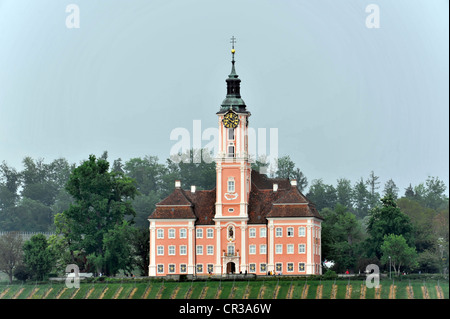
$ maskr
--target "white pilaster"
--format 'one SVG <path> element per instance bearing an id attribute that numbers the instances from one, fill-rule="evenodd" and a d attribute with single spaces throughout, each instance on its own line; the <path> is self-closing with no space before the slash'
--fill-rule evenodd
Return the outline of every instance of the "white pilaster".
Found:
<path id="1" fill-rule="evenodd" d="M 194 235 L 195 237 L 195 231 L 194 233 L 195 228 L 193 224 L 193 222 L 189 222 L 188 231 L 188 260 L 187 273 L 190 274 L 195 274 L 195 261 L 194 257 L 195 253 L 195 240 Z"/>
<path id="2" fill-rule="evenodd" d="M 149 276 L 156 276 L 156 229 L 155 222 L 151 220 L 149 230 L 150 228 L 150 251 L 149 270 Z"/>

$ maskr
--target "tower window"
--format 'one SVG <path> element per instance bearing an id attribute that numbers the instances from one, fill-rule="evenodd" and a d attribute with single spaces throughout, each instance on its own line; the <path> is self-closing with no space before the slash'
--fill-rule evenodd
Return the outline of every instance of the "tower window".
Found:
<path id="1" fill-rule="evenodd" d="M 234 145 L 229 145 L 228 148 L 228 157 L 235 157 L 235 150 Z"/>
<path id="2" fill-rule="evenodd" d="M 228 183 L 228 193 L 234 193 L 235 191 L 235 184 L 234 180 L 229 180 Z"/>
<path id="3" fill-rule="evenodd" d="M 234 129 L 232 128 L 228 128 L 228 139 L 230 140 L 234 140 L 235 138 L 234 133 Z"/>

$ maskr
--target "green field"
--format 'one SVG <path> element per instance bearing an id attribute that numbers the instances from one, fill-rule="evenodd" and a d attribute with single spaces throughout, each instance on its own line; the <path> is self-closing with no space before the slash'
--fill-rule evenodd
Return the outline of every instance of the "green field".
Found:
<path id="1" fill-rule="evenodd" d="M 202 280 L 181 282 L 173 281 L 137 280 L 133 282 L 89 283 L 81 283 L 80 288 L 66 288 L 63 283 L 41 284 L 26 284 L 0 285 L 0 299 L 216 299 L 344 299 L 438 299 L 449 299 L 449 281 L 427 280 L 429 281 L 414 280 L 397 282 L 384 280 L 380 282 L 381 286 L 378 290 L 366 288 L 364 281 L 356 281 L 280 280 L 223 281 Z"/>

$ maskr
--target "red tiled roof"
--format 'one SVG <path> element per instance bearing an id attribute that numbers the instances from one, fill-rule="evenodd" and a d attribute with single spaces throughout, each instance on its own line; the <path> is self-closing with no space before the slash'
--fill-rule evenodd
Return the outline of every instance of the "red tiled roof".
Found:
<path id="1" fill-rule="evenodd" d="M 291 186 L 288 179 L 272 179 L 264 175 L 252 170 L 251 178 L 252 182 L 248 210 L 249 224 L 263 224 L 267 223 L 266 217 L 314 217 L 323 219 L 317 211 L 313 203 L 308 200 L 295 186 Z M 215 224 L 213 220 L 215 213 L 216 189 L 210 190 L 196 191 L 195 193 L 177 188 L 174 192 L 156 205 L 156 209 L 148 218 L 181 219 L 196 218 L 196 225 L 210 225 Z M 278 183 L 278 189 L 275 193 L 273 189 L 273 183 Z"/>

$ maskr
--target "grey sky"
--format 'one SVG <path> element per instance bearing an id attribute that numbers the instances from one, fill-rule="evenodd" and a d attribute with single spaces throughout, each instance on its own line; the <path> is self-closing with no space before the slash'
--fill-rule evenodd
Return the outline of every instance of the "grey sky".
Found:
<path id="1" fill-rule="evenodd" d="M 217 126 L 217 112 L 226 92 L 225 80 L 231 68 L 229 37 L 236 36 L 236 69 L 241 79 L 241 94 L 252 114 L 250 125 L 256 128 L 279 128 L 279 155 L 289 155 L 310 180 L 318 178 L 335 185 L 337 178 L 346 177 L 354 183 L 361 177 L 367 178 L 372 169 L 380 178 L 381 186 L 391 177 L 397 184 L 402 195 L 408 185 L 424 182 L 429 175 L 437 176 L 449 186 L 449 84 L 448 1 L 363 1 L 359 0 L 283 1 L 240 0 L 214 1 L 207 0 L 191 1 L 98 1 L 72 0 L 0 1 L 0 159 L 20 170 L 23 157 L 44 158 L 47 163 L 60 156 L 77 163 L 92 154 L 100 155 L 106 149 L 111 160 L 154 155 L 165 161 L 174 142 L 169 139 L 170 132 L 178 126 L 192 130 L 193 120 L 201 120 L 203 129 Z M 67 29 L 65 6 L 72 2 L 80 7 L 80 29 Z M 380 7 L 380 29 L 366 28 L 366 6 L 373 3 Z"/>

